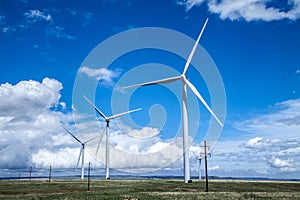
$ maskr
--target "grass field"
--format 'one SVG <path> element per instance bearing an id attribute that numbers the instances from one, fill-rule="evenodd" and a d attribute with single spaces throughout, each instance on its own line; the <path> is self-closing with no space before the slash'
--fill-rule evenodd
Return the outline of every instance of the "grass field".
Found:
<path id="1" fill-rule="evenodd" d="M 103 180 L 92 180 L 90 186 L 90 191 L 87 191 L 87 181 L 61 180 L 57 180 L 50 182 L 41 180 L 25 181 L 14 181 L 2 180 L 0 183 L 0 199 L 62 199 L 66 200 L 71 199 L 211 199 L 296 199 L 300 199 L 300 182 L 268 182 L 246 181 L 209 181 L 209 193 L 205 192 L 205 182 L 194 181 L 193 183 L 185 184 L 180 180 L 111 180 L 107 181 Z"/>

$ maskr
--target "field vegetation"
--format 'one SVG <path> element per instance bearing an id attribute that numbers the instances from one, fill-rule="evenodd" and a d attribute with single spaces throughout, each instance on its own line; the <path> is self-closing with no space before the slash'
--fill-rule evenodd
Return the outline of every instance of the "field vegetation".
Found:
<path id="1" fill-rule="evenodd" d="M 269 182 L 247 181 L 209 181 L 209 192 L 205 192 L 205 182 L 194 181 L 193 183 L 185 184 L 180 180 L 98 180 L 92 180 L 90 184 L 90 191 L 88 191 L 88 186 L 87 181 L 61 180 L 56 180 L 49 182 L 45 180 L 19 181 L 14 181 L 2 180 L 0 183 L 0 199 L 62 199 L 66 200 L 71 199 L 188 199 L 262 199 L 300 199 L 300 182 Z"/>

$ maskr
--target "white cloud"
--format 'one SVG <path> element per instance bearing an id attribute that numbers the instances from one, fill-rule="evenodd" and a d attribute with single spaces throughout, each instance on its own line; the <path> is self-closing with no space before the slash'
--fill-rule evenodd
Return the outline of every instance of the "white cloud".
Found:
<path id="1" fill-rule="evenodd" d="M 138 129 L 132 130 L 131 130 L 129 134 L 133 136 L 133 137 L 140 138 L 149 138 L 157 135 L 158 133 L 159 135 L 159 130 L 156 128 L 146 127 L 144 127 L 140 130 L 136 130 Z"/>
<path id="2" fill-rule="evenodd" d="M 211 171 L 216 171 L 220 169 L 220 166 L 216 165 L 215 166 L 209 167 L 208 170 Z"/>
<path id="3" fill-rule="evenodd" d="M 79 20 L 83 23 L 79 23 L 83 26 L 87 26 L 92 20 L 94 16 L 92 12 L 88 12 L 81 10 L 74 9 L 70 8 L 67 8 L 61 11 L 59 10 L 56 10 L 56 12 L 61 13 L 67 13 L 73 17 L 79 17 L 75 20 Z"/>
<path id="4" fill-rule="evenodd" d="M 6 16 L 4 15 L 0 15 L 0 32 L 4 33 L 8 33 L 16 31 L 16 28 L 13 26 L 8 26 L 6 22 L 5 23 Z"/>
<path id="5" fill-rule="evenodd" d="M 299 138 L 300 122 L 300 99 L 293 99 L 295 100 L 290 100 L 278 103 L 273 106 L 265 113 L 244 121 L 234 123 L 234 127 L 239 130 L 255 134 L 260 134 L 267 138 L 282 138 L 280 137 L 287 138 L 285 137 L 294 138 Z"/>
<path id="6" fill-rule="evenodd" d="M 15 85 L 12 85 L 8 83 L 2 84 L 0 86 L 0 96 L 1 94 L 0 103 L 0 116 L 21 116 L 27 114 L 44 113 L 48 109 L 52 107 L 56 107 L 58 104 L 61 96 L 59 92 L 62 88 L 62 84 L 56 80 L 47 78 L 45 78 L 41 83 L 32 80 L 28 81 L 22 81 Z"/>
<path id="7" fill-rule="evenodd" d="M 106 68 L 90 68 L 86 66 L 82 66 L 81 68 L 80 66 L 79 72 L 86 75 L 87 76 L 94 79 L 98 81 L 100 81 L 104 84 L 108 85 L 112 85 L 113 83 L 113 79 L 119 77 L 120 73 L 120 71 L 119 70 L 113 71 Z"/>
<path id="8" fill-rule="evenodd" d="M 278 103 L 259 113 L 257 113 L 251 118 L 239 122 L 233 123 L 233 128 L 237 129 L 237 134 L 245 137 L 237 142 L 234 137 L 232 141 L 224 141 L 218 142 L 212 153 L 212 159 L 210 162 L 211 166 L 219 166 L 221 168 L 213 171 L 214 175 L 227 176 L 259 176 L 273 178 L 293 178 L 300 175 L 300 170 L 299 166 L 300 160 L 300 106 L 300 99 L 294 99 Z"/>
<path id="9" fill-rule="evenodd" d="M 269 163 L 272 167 L 280 169 L 280 171 L 285 172 L 295 172 L 297 168 L 295 166 L 293 159 L 290 158 L 285 160 L 279 158 L 273 157 L 273 158 L 269 160 Z"/>
<path id="10" fill-rule="evenodd" d="M 239 20 L 243 19 L 247 21 L 255 21 L 257 20 L 268 21 L 286 19 L 295 20 L 300 17 L 300 0 L 295 0 L 285 1 L 285 3 L 278 4 L 275 0 L 262 0 L 264 1 L 258 0 L 184 0 L 182 1 L 178 1 L 178 4 L 186 6 L 186 10 L 190 10 L 193 6 L 197 6 L 201 5 L 205 3 L 207 5 L 210 12 L 219 15 L 221 19 Z"/>
<path id="11" fill-rule="evenodd" d="M 184 0 L 180 1 L 177 1 L 177 4 L 180 5 L 181 5 L 185 6 L 187 11 L 189 10 L 194 6 L 198 6 L 202 4 L 205 0 Z"/>
<path id="12" fill-rule="evenodd" d="M 28 12 L 24 13 L 24 16 L 27 18 L 28 22 L 33 23 L 37 22 L 38 21 L 44 21 L 48 22 L 52 20 L 52 18 L 50 14 L 46 14 L 46 13 L 39 10 L 29 10 Z"/>
<path id="13" fill-rule="evenodd" d="M 54 9 L 44 9 L 43 11 L 36 9 L 34 10 L 30 10 L 21 14 L 23 15 L 20 21 L 15 21 L 15 24 L 10 23 L 12 24 L 5 23 L 4 19 L 7 17 L 3 15 L 0 15 L 0 28 L 1 32 L 6 33 L 14 32 L 19 31 L 24 31 L 29 29 L 33 29 L 35 31 L 40 31 L 47 36 L 55 37 L 58 39 L 62 38 L 65 39 L 72 40 L 76 39 L 76 37 L 70 34 L 66 33 L 65 28 L 61 26 L 58 26 L 54 18 L 50 13 L 50 11 L 55 14 L 56 14 Z M 85 13 L 86 15 L 83 16 L 86 22 L 85 23 L 91 18 L 91 14 Z M 8 19 L 11 16 L 7 16 Z M 39 23 L 41 24 L 36 24 Z M 42 26 L 40 25 L 43 24 Z"/>
<path id="14" fill-rule="evenodd" d="M 66 106 L 61 100 L 62 83 L 54 79 L 45 78 L 42 82 L 34 81 L 22 81 L 15 85 L 7 83 L 0 85 L 0 168 L 20 168 L 30 166 L 48 168 L 50 164 L 56 168 L 76 167 L 80 148 L 79 144 L 61 128 L 61 124 L 72 130 L 76 129 L 68 124 L 73 121 L 72 115 L 60 110 Z M 298 117 L 300 100 L 295 99 L 275 104 L 268 112 L 242 122 L 237 122 L 234 126 L 240 130 L 251 132 L 250 137 L 240 141 L 224 141 L 218 142 L 209 161 L 210 175 L 233 176 L 259 176 L 276 177 L 288 175 L 292 177 L 299 174 L 300 152 L 299 121 Z M 112 123 L 110 127 L 110 163 L 112 168 L 132 172 L 146 172 L 167 167 L 171 171 L 182 171 L 182 138 L 163 139 L 156 128 L 144 127 L 137 130 L 128 127 L 121 131 Z M 99 152 L 95 155 L 99 139 L 94 140 L 86 145 L 85 164 L 91 161 L 94 167 L 103 168 L 105 159 L 105 137 L 102 131 L 104 124 L 96 127 L 91 126 L 91 116 L 78 116 L 84 119 L 79 122 L 77 120 L 76 127 L 82 132 L 71 131 L 82 140 L 86 140 L 102 134 Z M 194 145 L 190 147 L 190 163 L 192 174 L 198 171 L 198 157 L 200 150 L 200 146 Z M 277 125 L 283 126 L 286 131 L 284 137 L 277 133 L 272 133 Z M 270 130 L 270 134 L 264 134 L 266 129 Z M 294 132 L 290 127 L 294 127 L 299 132 Z"/>
<path id="15" fill-rule="evenodd" d="M 56 149 L 41 149 L 32 155 L 32 162 L 35 163 L 35 167 L 40 168 L 48 168 L 50 164 L 56 168 L 70 168 L 79 167 L 81 166 L 76 166 L 78 162 L 80 147 L 78 144 L 78 148 L 71 148 L 67 147 Z M 86 166 L 88 162 L 93 161 L 91 162 L 96 163 L 95 159 L 94 159 L 87 153 L 85 153 L 85 166 Z"/>
<path id="16" fill-rule="evenodd" d="M 261 140 L 263 140 L 263 139 L 259 137 L 257 137 L 250 139 L 246 144 L 246 146 L 253 147 L 259 146 L 258 145 Z"/>
<path id="17" fill-rule="evenodd" d="M 70 40 L 75 40 L 76 38 L 76 37 L 66 33 L 65 32 L 64 28 L 60 26 L 54 26 L 54 25 L 50 27 L 46 30 L 46 35 L 51 36 L 53 36 L 59 39 L 60 38 L 64 38 Z"/>
<path id="18" fill-rule="evenodd" d="M 32 156 L 42 148 L 47 148 L 51 149 L 57 147 L 53 144 L 58 144 L 62 137 L 53 137 L 62 133 L 61 124 L 70 122 L 72 117 L 69 113 L 65 114 L 59 111 L 59 105 L 63 104 L 60 100 L 61 96 L 62 84 L 58 81 L 54 79 L 44 78 L 42 82 L 32 81 L 34 80 L 22 81 L 14 85 L 7 83 L 0 85 L 0 160 L 0 168 L 11 167 L 25 167 L 37 163 L 33 163 Z"/>
<path id="19" fill-rule="evenodd" d="M 6 33 L 13 32 L 17 30 L 13 27 L 11 27 L 5 26 L 7 27 L 2 27 L 1 30 L 1 32 Z"/>
<path id="20" fill-rule="evenodd" d="M 255 176 L 273 178 L 292 178 L 300 174 L 299 162 L 300 164 L 300 139 L 273 139 L 271 140 L 260 137 L 255 137 L 245 141 L 224 141 L 218 142 L 212 153 L 212 159 L 208 160 L 209 166 L 218 166 L 220 167 L 211 171 L 211 175 L 241 177 L 251 177 Z"/>
<path id="21" fill-rule="evenodd" d="M 0 25 L 3 24 L 5 24 L 4 19 L 5 19 L 5 15 L 0 15 Z"/>
<path id="22" fill-rule="evenodd" d="M 70 135 L 63 130 L 61 126 L 66 126 L 71 130 L 76 129 L 69 124 L 73 119 L 71 114 L 60 110 L 65 108 L 66 104 L 60 100 L 61 96 L 62 85 L 58 80 L 46 78 L 41 82 L 31 80 L 27 81 L 22 81 L 14 85 L 7 83 L 0 85 L 0 168 L 28 168 L 29 166 L 47 168 L 51 165 L 56 168 L 61 168 L 76 167 L 80 146 Z M 166 140 L 161 139 L 156 128 L 146 127 L 136 130 L 128 128 L 131 135 L 114 128 L 114 124 L 111 124 L 110 143 L 111 167 L 133 172 L 142 172 L 152 170 L 156 170 L 169 165 L 176 161 L 172 166 L 182 169 L 182 161 L 178 159 L 182 153 L 182 139 Z M 92 141 L 86 145 L 85 163 L 89 161 L 93 162 L 94 167 L 104 167 L 105 155 L 105 138 L 102 134 L 102 141 L 97 156 L 95 154 L 99 140 L 97 139 Z M 89 116 L 81 116 L 82 121 L 76 123 L 76 127 L 82 132 L 71 131 L 83 141 L 104 133 L 101 132 L 102 128 L 91 129 Z M 83 119 L 88 117 L 88 121 Z"/>

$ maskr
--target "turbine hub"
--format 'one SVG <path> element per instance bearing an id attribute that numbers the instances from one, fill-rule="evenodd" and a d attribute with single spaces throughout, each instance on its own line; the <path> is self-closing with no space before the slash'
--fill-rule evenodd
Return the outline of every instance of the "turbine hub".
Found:
<path id="1" fill-rule="evenodd" d="M 181 74 L 183 75 L 180 75 L 180 80 L 185 81 L 186 79 L 186 78 L 185 74 Z"/>

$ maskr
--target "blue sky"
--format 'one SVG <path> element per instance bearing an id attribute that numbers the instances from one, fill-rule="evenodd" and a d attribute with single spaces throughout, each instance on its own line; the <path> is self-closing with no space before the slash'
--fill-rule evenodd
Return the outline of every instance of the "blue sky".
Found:
<path id="1" fill-rule="evenodd" d="M 120 57 L 109 66 L 87 66 L 89 55 L 95 47 L 112 36 L 125 31 L 146 27 L 160 27 L 176 31 L 196 40 L 205 19 L 210 18 L 200 43 L 216 64 L 223 81 L 226 93 L 226 118 L 224 128 L 210 160 L 210 174 L 224 176 L 254 176 L 276 178 L 300 178 L 300 66 L 299 62 L 300 4 L 298 0 L 287 1 L 267 0 L 262 1 L 196 0 L 147 1 L 95 0 L 69 2 L 54 0 L 44 1 L 15 0 L 0 2 L 0 56 L 1 62 L 0 85 L 0 156 L 0 168 L 25 168 L 29 166 L 44 167 L 50 164 L 59 167 L 75 167 L 80 147 L 60 126 L 67 127 L 84 140 L 101 133 L 104 125 L 95 118 L 95 113 L 83 99 L 78 100 L 85 113 L 77 107 L 74 95 L 85 92 L 105 114 L 110 115 L 139 107 L 144 110 L 116 120 L 111 124 L 112 134 L 111 143 L 113 156 L 123 157 L 124 159 L 111 159 L 113 167 L 122 171 L 139 171 L 143 172 L 164 167 L 165 172 L 182 170 L 180 134 L 180 104 L 173 93 L 161 86 L 138 89 L 132 96 L 128 107 L 117 106 L 120 95 L 125 94 L 117 88 L 124 78 L 138 66 L 151 63 L 159 63 L 174 69 L 174 74 L 182 72 L 185 60 L 167 52 L 148 49 L 136 51 Z M 190 159 L 192 174 L 197 172 L 197 156 L 211 117 L 198 101 L 200 113 L 200 129 L 196 131 L 194 141 L 191 145 Z M 202 78 L 192 66 L 187 75 L 206 100 L 210 102 L 209 90 Z M 95 157 L 96 142 L 90 144 L 86 161 L 90 160 L 103 169 L 103 150 Z M 151 72 L 137 76 L 131 83 L 137 83 L 143 80 L 148 81 L 156 77 L 169 77 L 169 70 Z M 76 81 L 84 76 L 87 81 L 77 92 Z M 189 108 L 190 119 L 197 115 L 198 109 Z M 165 148 L 166 152 L 156 157 L 151 152 L 160 152 Z M 97 87 L 94 96 L 88 94 L 93 94 L 89 84 Z M 136 158 L 129 166 L 128 161 L 133 153 Z M 152 155 L 151 161 L 143 162 L 150 154 Z M 134 125 L 126 123 L 130 118 L 134 121 Z M 128 136 L 148 137 L 143 139 Z M 194 99 L 190 106 L 198 102 Z M 176 155 L 170 156 L 169 151 Z M 159 123 L 165 120 L 165 125 Z M 190 92 L 188 97 L 193 98 Z"/>

